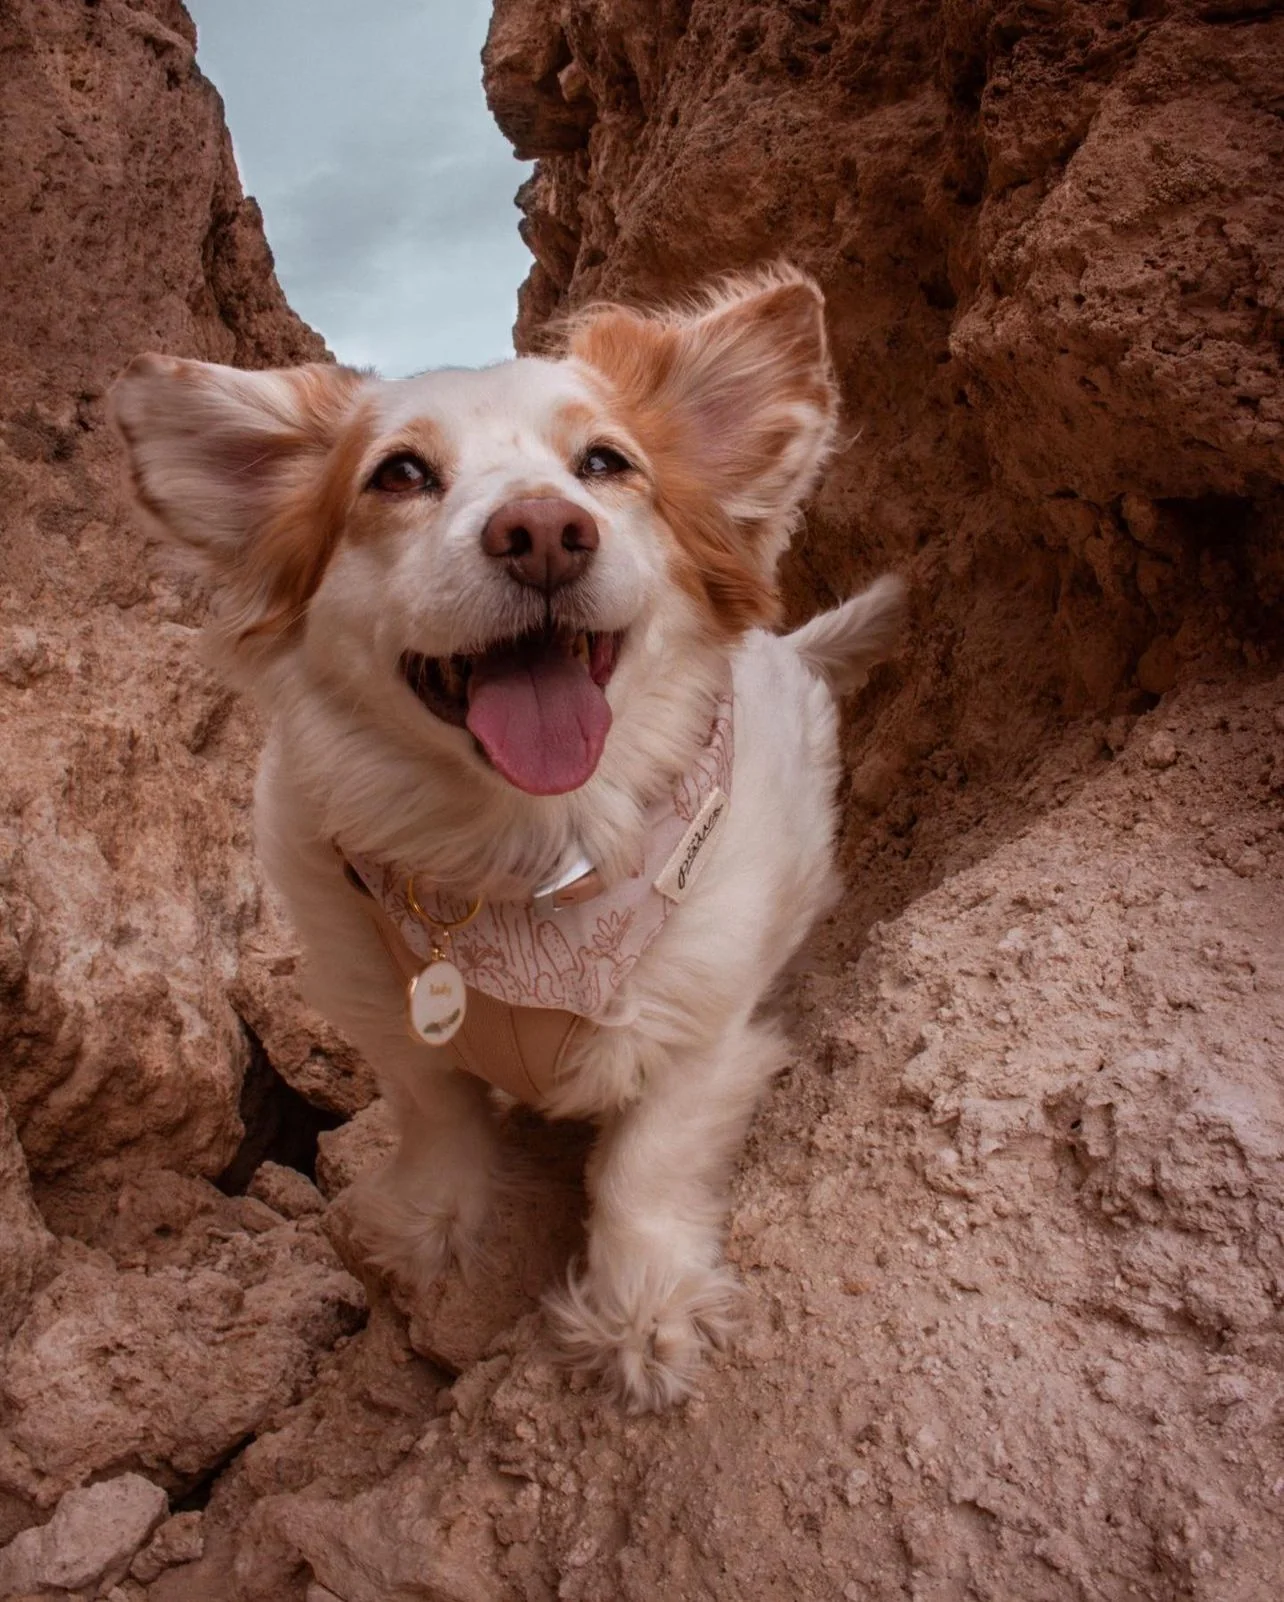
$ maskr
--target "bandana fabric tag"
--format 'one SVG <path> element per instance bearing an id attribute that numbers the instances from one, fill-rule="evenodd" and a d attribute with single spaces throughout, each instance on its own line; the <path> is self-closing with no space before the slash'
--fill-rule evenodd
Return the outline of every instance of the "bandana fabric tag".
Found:
<path id="1" fill-rule="evenodd" d="M 679 903 L 684 900 L 711 855 L 708 848 L 729 807 L 729 798 L 721 788 L 717 788 L 708 797 L 655 880 L 654 888 L 668 900 Z"/>

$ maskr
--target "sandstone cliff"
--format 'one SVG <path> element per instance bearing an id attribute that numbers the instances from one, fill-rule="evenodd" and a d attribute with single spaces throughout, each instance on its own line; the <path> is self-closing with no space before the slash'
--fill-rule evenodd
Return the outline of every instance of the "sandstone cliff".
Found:
<path id="1" fill-rule="evenodd" d="M 0 1334 L 14 1334 L 0 1367 L 0 1540 L 47 1511 L 65 1489 L 128 1468 L 141 1468 L 171 1491 L 187 1490 L 273 1409 L 298 1395 L 320 1351 L 360 1318 L 361 1296 L 311 1222 L 292 1223 L 248 1198 L 225 1199 L 211 1184 L 243 1147 L 248 1112 L 259 1136 L 291 1097 L 280 1074 L 331 1082 L 330 1104 L 351 1112 L 370 1092 L 347 1050 L 310 1030 L 290 992 L 291 943 L 263 904 L 245 815 L 255 731 L 192 654 L 198 598 L 150 561 L 116 491 L 120 467 L 103 418 L 103 392 L 131 354 L 148 347 L 258 367 L 324 356 L 324 345 L 283 303 L 254 203 L 242 198 L 218 96 L 194 66 L 195 31 L 180 4 L 17 0 L 0 8 L 0 304 L 0 526 L 5 584 L 0 602 L 0 861 L 2 865 L 0 1061 Z"/>
<path id="2" fill-rule="evenodd" d="M 944 5 L 842 4 L 546 5 L 500 0 L 486 56 L 493 110 L 520 153 L 542 159 L 521 197 L 524 235 L 537 261 L 522 293 L 518 340 L 531 346 L 550 313 L 596 296 L 651 296 L 705 273 L 786 253 L 825 286 L 851 441 L 827 476 L 789 567 L 794 605 L 802 611 L 892 564 L 912 571 L 919 603 L 913 660 L 859 714 L 849 867 L 860 916 L 889 911 L 1028 814 L 1013 805 L 1035 759 L 1072 719 L 1105 752 L 1091 720 L 1136 715 L 1185 677 L 1258 663 L 1284 591 L 1279 485 L 1284 454 L 1281 384 L 1280 75 L 1284 25 L 1274 5 L 1064 0 L 1048 6 L 957 0 Z"/>
<path id="3" fill-rule="evenodd" d="M 0 1124 L 0 1215 L 10 1265 L 0 1537 L 41 1518 L 68 1487 L 137 1469 L 177 1496 L 201 1484 L 203 1556 L 178 1538 L 121 1584 L 126 1602 L 655 1597 L 1263 1602 L 1276 1594 L 1284 1467 L 1284 835 L 1282 227 L 1284 20 L 1267 0 L 947 0 L 941 5 L 849 0 L 499 0 L 486 55 L 488 94 L 516 150 L 541 162 L 521 201 L 535 266 L 522 294 L 518 339 L 533 348 L 554 314 L 594 296 L 667 294 L 710 272 L 788 254 L 825 285 L 849 434 L 788 564 L 789 603 L 800 614 L 894 565 L 913 581 L 912 641 L 850 714 L 849 895 L 794 996 L 796 1060 L 760 1117 L 739 1182 L 730 1250 L 748 1285 L 746 1335 L 680 1416 L 630 1420 L 549 1364 L 533 1296 L 576 1241 L 576 1137 L 516 1127 L 514 1144 L 542 1143 L 546 1182 L 511 1204 L 496 1282 L 400 1309 L 372 1282 L 369 1325 L 348 1342 L 360 1299 L 316 1230 L 317 1192 L 289 1169 L 260 1168 L 250 1196 L 220 1197 L 203 1181 L 231 1157 L 247 1051 L 338 1115 L 368 1099 L 360 1071 L 289 1002 L 289 940 L 262 917 L 243 831 L 251 731 L 180 649 L 196 616 L 190 595 L 149 573 L 118 514 L 98 422 L 102 384 L 141 343 L 259 364 L 316 352 L 281 303 L 179 7 L 24 3 L 5 11 L 7 236 L 2 523 L 16 595 L 3 620 L 13 923 L 4 968 L 14 1020 L 3 1069 L 18 1134 Z M 320 1139 L 319 1184 L 333 1197 L 387 1142 L 377 1103 Z M 44 1218 L 23 1187 L 22 1137 Z M 326 1227 L 343 1249 L 342 1203 Z"/>

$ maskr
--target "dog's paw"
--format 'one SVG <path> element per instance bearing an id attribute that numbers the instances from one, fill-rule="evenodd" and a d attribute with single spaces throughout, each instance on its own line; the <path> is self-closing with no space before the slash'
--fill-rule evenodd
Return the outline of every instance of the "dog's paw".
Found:
<path id="1" fill-rule="evenodd" d="M 492 1183 L 489 1174 L 479 1173 L 449 1185 L 408 1179 L 395 1162 L 382 1172 L 354 1185 L 348 1202 L 351 1240 L 364 1261 L 400 1282 L 412 1294 L 425 1290 L 457 1260 L 465 1270 L 476 1267 L 482 1254 L 481 1238 L 492 1206 Z"/>
<path id="2" fill-rule="evenodd" d="M 639 1273 L 606 1281 L 590 1272 L 571 1274 L 565 1287 L 545 1296 L 545 1312 L 565 1359 L 576 1369 L 601 1376 L 632 1413 L 666 1409 L 690 1393 L 707 1348 L 725 1348 L 736 1330 L 740 1287 L 729 1270 L 692 1268 L 678 1274 Z"/>

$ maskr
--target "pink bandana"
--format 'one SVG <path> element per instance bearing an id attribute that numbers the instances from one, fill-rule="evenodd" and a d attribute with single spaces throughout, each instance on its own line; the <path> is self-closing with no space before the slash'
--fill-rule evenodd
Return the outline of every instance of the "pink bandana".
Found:
<path id="1" fill-rule="evenodd" d="M 614 998 L 630 971 L 655 938 L 675 905 L 681 904 L 708 858 L 708 849 L 728 809 L 733 758 L 732 697 L 729 687 L 717 705 L 709 737 L 690 770 L 648 810 L 644 863 L 641 873 L 580 902 L 547 912 L 528 902 L 484 903 L 474 920 L 442 942 L 468 986 L 509 1005 L 565 1010 L 596 1022 L 624 1022 L 612 1009 Z M 361 855 L 345 856 L 413 952 L 428 962 L 434 934 L 406 905 L 407 872 Z M 417 895 L 426 913 L 444 923 L 464 917 L 470 904 L 458 897 L 430 892 L 416 883 Z"/>

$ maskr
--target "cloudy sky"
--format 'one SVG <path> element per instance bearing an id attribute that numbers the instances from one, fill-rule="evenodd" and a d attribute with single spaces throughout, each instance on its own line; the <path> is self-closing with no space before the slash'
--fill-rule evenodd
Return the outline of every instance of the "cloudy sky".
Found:
<path id="1" fill-rule="evenodd" d="M 282 285 L 293 307 L 324 336 L 339 358 L 396 376 L 438 365 L 476 365 L 510 355 L 516 291 L 531 261 L 517 234 L 513 196 L 530 167 L 517 161 L 488 113 L 481 88 L 479 55 L 490 12 L 488 0 L 186 0 L 199 29 L 198 62 L 222 94 L 244 186 L 260 202 Z"/>

